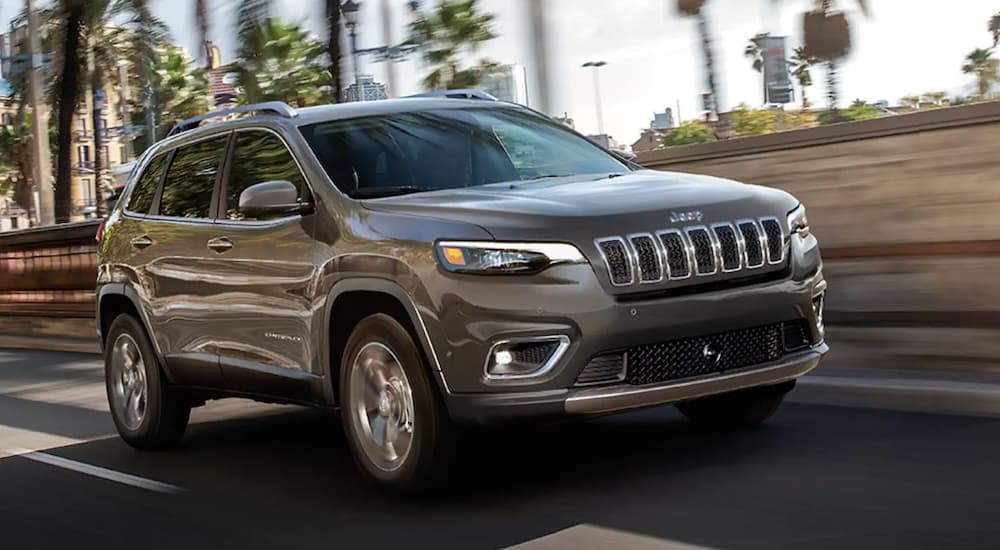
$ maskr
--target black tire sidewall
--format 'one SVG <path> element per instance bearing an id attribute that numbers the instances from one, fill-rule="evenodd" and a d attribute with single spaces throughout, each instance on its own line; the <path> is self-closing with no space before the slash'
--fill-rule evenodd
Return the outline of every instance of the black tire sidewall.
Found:
<path id="1" fill-rule="evenodd" d="M 408 331 L 392 317 L 384 314 L 375 314 L 364 319 L 356 326 L 346 344 L 340 371 L 340 397 L 342 422 L 354 460 L 367 476 L 385 488 L 410 489 L 422 486 L 430 479 L 441 444 L 444 418 L 435 389 L 429 377 L 425 359 Z M 365 436 L 357 433 L 352 412 L 349 408 L 350 398 L 350 377 L 354 359 L 360 350 L 369 343 L 379 343 L 386 346 L 396 355 L 410 385 L 414 410 L 414 432 L 410 451 L 400 467 L 391 471 L 382 470 L 369 459 L 360 445 L 358 438 Z"/>

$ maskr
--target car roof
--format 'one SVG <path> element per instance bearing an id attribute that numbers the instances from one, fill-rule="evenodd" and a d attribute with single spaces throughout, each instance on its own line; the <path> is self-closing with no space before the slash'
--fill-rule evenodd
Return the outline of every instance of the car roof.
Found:
<path id="1" fill-rule="evenodd" d="M 356 102 L 326 105 L 297 109 L 298 116 L 293 121 L 298 127 L 323 122 L 354 118 L 430 110 L 478 108 L 524 108 L 518 105 L 504 102 L 476 99 L 439 98 L 415 97 L 364 102 Z"/>

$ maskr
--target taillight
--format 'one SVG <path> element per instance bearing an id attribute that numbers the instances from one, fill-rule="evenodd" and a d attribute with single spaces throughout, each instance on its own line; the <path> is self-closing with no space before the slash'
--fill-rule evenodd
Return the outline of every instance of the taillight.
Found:
<path id="1" fill-rule="evenodd" d="M 106 218 L 101 220 L 96 233 L 96 240 L 99 244 L 102 238 L 104 229 L 107 222 Z"/>

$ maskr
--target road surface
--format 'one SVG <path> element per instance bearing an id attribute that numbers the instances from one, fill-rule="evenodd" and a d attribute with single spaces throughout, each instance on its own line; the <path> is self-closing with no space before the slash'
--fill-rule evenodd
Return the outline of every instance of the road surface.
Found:
<path id="1" fill-rule="evenodd" d="M 135 452 L 116 438 L 104 399 L 101 362 L 94 355 L 0 349 L 0 548 L 241 548 L 496 548 L 522 544 L 522 548 L 885 548 L 996 548 L 1000 542 L 1000 419 L 924 414 L 788 403 L 765 428 L 737 433 L 710 433 L 694 428 L 669 407 L 582 423 L 491 432 L 464 441 L 464 459 L 444 493 L 433 498 L 409 499 L 380 494 L 361 482 L 353 467 L 335 414 L 232 400 L 214 402 L 196 411 L 182 450 L 159 453 Z"/>

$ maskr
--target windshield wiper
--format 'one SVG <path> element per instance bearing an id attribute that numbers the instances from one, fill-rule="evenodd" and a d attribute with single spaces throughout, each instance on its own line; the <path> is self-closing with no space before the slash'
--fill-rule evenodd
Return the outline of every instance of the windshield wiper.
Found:
<path id="1" fill-rule="evenodd" d="M 349 196 L 356 199 L 379 198 L 403 195 L 438 190 L 438 188 L 429 188 L 414 186 L 387 186 L 383 187 L 370 187 L 357 189 L 349 193 Z"/>

